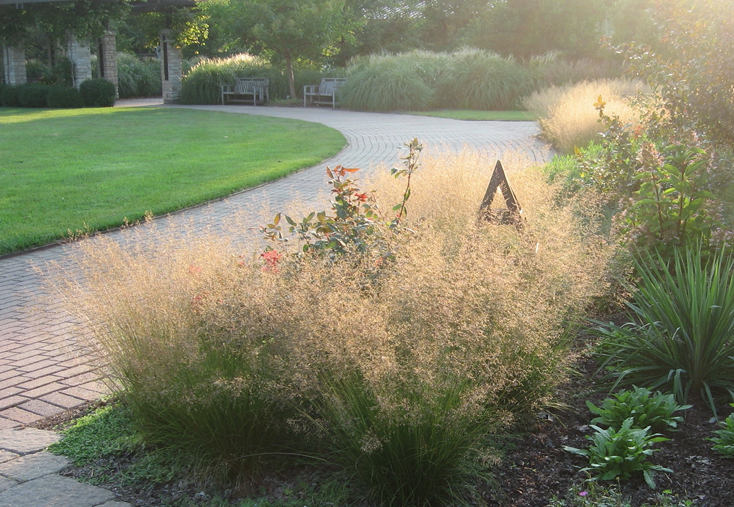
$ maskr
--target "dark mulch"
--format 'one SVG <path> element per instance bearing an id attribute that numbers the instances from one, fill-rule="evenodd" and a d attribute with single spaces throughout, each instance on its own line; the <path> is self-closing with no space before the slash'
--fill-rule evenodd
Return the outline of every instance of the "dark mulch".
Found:
<path id="1" fill-rule="evenodd" d="M 515 441 L 515 448 L 506 456 L 505 465 L 498 473 L 507 500 L 493 505 L 505 507 L 544 507 L 553 495 L 563 498 L 574 483 L 580 484 L 586 478 L 578 470 L 587 464 L 583 458 L 564 451 L 563 446 L 582 448 L 588 447 L 589 441 L 584 437 L 593 431 L 587 426 L 593 417 L 585 403 L 587 399 L 599 406 L 608 393 L 592 380 L 596 364 L 587 358 L 578 365 L 579 373 L 561 392 L 562 401 L 567 407 L 539 417 L 529 425 L 528 432 Z M 650 460 L 672 470 L 673 474 L 656 473 L 657 490 L 652 491 L 640 477 L 622 484 L 622 492 L 637 506 L 646 503 L 654 505 L 656 492 L 669 490 L 681 500 L 692 500 L 696 505 L 704 507 L 734 507 L 734 460 L 723 458 L 711 448 L 713 444 L 708 440 L 718 425 L 711 422 L 712 412 L 701 399 L 691 399 L 692 408 L 684 412 L 685 421 L 676 431 L 664 434 L 671 440 L 655 445 L 659 449 Z M 723 401 L 719 407 L 719 416 L 724 417 L 732 411 Z"/>
<path id="2" fill-rule="evenodd" d="M 589 423 L 593 416 L 585 405 L 587 398 L 599 406 L 606 394 L 593 379 L 594 363 L 586 358 L 577 365 L 578 373 L 562 390 L 559 397 L 565 408 L 544 413 L 524 426 L 527 432 L 508 441 L 510 449 L 502 466 L 498 468 L 497 475 L 504 498 L 490 505 L 494 507 L 544 507 L 555 494 L 562 499 L 574 483 L 581 483 L 585 478 L 578 470 L 585 465 L 584 459 L 564 451 L 563 446 L 582 448 L 589 446 L 585 436 L 590 433 Z M 695 407 L 685 412 L 685 420 L 678 430 L 665 435 L 672 440 L 656 445 L 660 449 L 652 458 L 653 462 L 674 470 L 673 474 L 656 473 L 657 491 L 669 490 L 681 500 L 689 499 L 701 507 L 734 507 L 734 460 L 723 458 L 711 449 L 712 443 L 707 440 L 718 426 L 710 421 L 712 415 L 709 408 L 699 399 L 688 400 Z M 206 497 L 191 484 L 179 483 L 147 488 L 125 488 L 111 484 L 107 486 L 118 494 L 119 498 L 141 507 L 162 505 L 181 496 L 195 497 L 206 504 Z M 642 478 L 623 483 L 623 493 L 632 500 L 633 506 L 655 502 L 655 491 L 649 489 Z M 41 421 L 33 426 L 43 429 L 55 429 L 93 410 L 104 402 L 96 402 Z M 278 496 L 278 491 L 309 474 L 309 470 L 299 470 L 293 474 L 267 478 L 257 489 L 267 490 L 275 500 Z M 78 477 L 86 475 L 84 470 L 70 467 L 65 474 Z M 720 414 L 723 418 L 732 411 L 722 399 Z"/>

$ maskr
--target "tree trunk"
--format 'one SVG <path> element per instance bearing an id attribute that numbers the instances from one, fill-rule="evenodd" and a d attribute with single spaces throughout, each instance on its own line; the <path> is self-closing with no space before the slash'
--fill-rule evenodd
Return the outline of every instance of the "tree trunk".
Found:
<path id="1" fill-rule="evenodd" d="M 290 96 L 291 100 L 296 98 L 295 84 L 291 56 L 289 51 L 285 51 L 285 55 L 286 69 L 288 77 Z"/>

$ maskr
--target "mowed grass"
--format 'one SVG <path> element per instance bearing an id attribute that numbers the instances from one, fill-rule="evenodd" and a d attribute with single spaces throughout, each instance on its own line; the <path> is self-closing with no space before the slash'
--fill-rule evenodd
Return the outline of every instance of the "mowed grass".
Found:
<path id="1" fill-rule="evenodd" d="M 0 108 L 0 254 L 26 249 L 66 237 L 70 231 L 109 229 L 142 218 L 147 212 L 158 215 L 221 197 L 283 176 L 302 168 L 314 165 L 338 152 L 346 143 L 340 132 L 315 123 L 237 114 L 162 108 L 114 108 L 67 110 L 28 110 Z"/>
<path id="2" fill-rule="evenodd" d="M 465 110 L 438 110 L 434 111 L 421 111 L 411 112 L 407 114 L 438 117 L 461 120 L 478 121 L 535 121 L 538 117 L 535 113 L 528 111 L 513 110 L 501 111 Z"/>

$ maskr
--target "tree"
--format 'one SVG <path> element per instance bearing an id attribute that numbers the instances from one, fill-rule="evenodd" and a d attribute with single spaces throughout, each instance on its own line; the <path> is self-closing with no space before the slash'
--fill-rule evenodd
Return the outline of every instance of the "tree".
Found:
<path id="1" fill-rule="evenodd" d="M 293 62 L 302 59 L 319 61 L 341 38 L 350 36 L 352 30 L 357 24 L 343 0 L 210 0 L 199 4 L 204 12 L 212 16 L 212 23 L 219 25 L 223 31 L 241 40 L 245 46 L 255 53 L 263 54 L 273 59 L 280 59 L 285 63 L 291 97 L 296 96 L 293 68 Z"/>
<path id="2" fill-rule="evenodd" d="M 79 0 L 71 2 L 37 3 L 0 6 L 0 42 L 4 44 L 15 45 L 23 41 L 24 37 L 33 29 L 41 30 L 56 41 L 63 40 L 69 31 L 82 39 L 93 39 L 102 35 L 110 21 L 122 18 L 129 8 L 127 2 L 123 0 L 114 2 L 98 2 L 91 0 Z"/>
<path id="3" fill-rule="evenodd" d="M 605 11 L 603 0 L 493 0 L 486 3 L 486 8 L 470 19 L 464 33 L 464 43 L 506 55 L 527 56 L 541 54 L 554 50 L 561 51 L 568 56 L 579 57 L 595 56 L 600 47 L 600 40 Z"/>
<path id="4" fill-rule="evenodd" d="M 663 100 L 666 113 L 675 126 L 690 127 L 714 141 L 734 146 L 734 16 L 722 14 L 734 12 L 734 0 L 656 0 L 651 11 L 658 39 L 653 46 L 633 42 L 617 48 L 626 58 L 633 72 L 645 78 Z"/>

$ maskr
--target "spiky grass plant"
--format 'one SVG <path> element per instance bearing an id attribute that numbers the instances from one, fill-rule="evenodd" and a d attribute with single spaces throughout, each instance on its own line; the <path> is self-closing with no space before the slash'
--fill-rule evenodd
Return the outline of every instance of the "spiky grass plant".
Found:
<path id="1" fill-rule="evenodd" d="M 525 108 L 539 115 L 539 122 L 544 138 L 553 144 L 556 148 L 565 153 L 573 153 L 575 148 L 584 148 L 603 131 L 605 126 L 598 122 L 598 112 L 594 106 L 600 95 L 606 103 L 608 110 L 619 116 L 623 122 L 633 122 L 640 116 L 630 104 L 629 99 L 638 93 L 644 93 L 647 89 L 642 82 L 617 79 L 613 80 L 586 81 L 572 85 L 554 86 L 533 93 L 522 102 Z"/>
<path id="2" fill-rule="evenodd" d="M 604 338 L 598 352 L 602 367 L 617 386 L 634 384 L 674 392 L 678 403 L 685 403 L 690 393 L 699 391 L 716 415 L 713 389 L 727 390 L 734 398 L 734 342 L 731 338 L 734 331 L 734 258 L 722 249 L 712 253 L 699 244 L 673 250 L 673 259 L 669 264 L 660 253 L 643 253 L 636 263 L 639 280 L 633 292 L 633 301 L 628 303 L 630 322 L 622 326 L 604 324 L 596 331 Z"/>
<path id="3" fill-rule="evenodd" d="M 66 293 L 71 306 L 89 319 L 110 370 L 150 439 L 168 446 L 188 449 L 234 472 L 251 473 L 268 457 L 284 452 L 310 453 L 343 467 L 373 497 L 385 504 L 435 505 L 468 503 L 476 485 L 489 478 L 493 454 L 488 446 L 494 433 L 548 403 L 569 357 L 563 341 L 569 325 L 605 284 L 603 274 L 610 251 L 597 237 L 591 205 L 560 204 L 541 173 L 505 158 L 517 194 L 525 206 L 527 221 L 523 231 L 477 221 L 477 210 L 493 164 L 475 154 L 426 159 L 412 180 L 404 232 L 394 241 L 394 260 L 377 265 L 369 253 L 336 257 L 298 255 L 300 244 L 278 244 L 278 254 L 261 257 L 262 245 L 254 244 L 254 253 L 235 248 L 229 239 L 184 231 L 175 237 L 159 235 L 154 249 L 133 237 L 123 249 L 107 238 L 79 244 L 86 254 L 76 267 Z M 405 184 L 384 173 L 363 185 L 377 190 L 382 209 L 388 210 L 405 196 Z M 232 224 L 235 236 L 252 222 Z M 393 217 L 387 211 L 380 219 L 387 224 Z M 130 234 L 149 234 L 148 230 L 135 229 Z"/>

